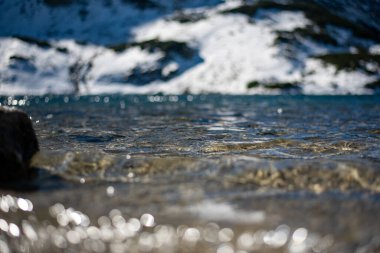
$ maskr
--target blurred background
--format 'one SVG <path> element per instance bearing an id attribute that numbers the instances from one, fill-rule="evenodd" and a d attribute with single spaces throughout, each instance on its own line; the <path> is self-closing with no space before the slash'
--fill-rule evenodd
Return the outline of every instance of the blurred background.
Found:
<path id="1" fill-rule="evenodd" d="M 0 4 L 0 95 L 48 94 L 64 94 L 73 93 L 88 94 L 111 93 L 157 93 L 172 94 L 195 93 L 256 94 L 371 94 L 379 92 L 380 80 L 380 0 L 352 0 L 274 1 L 208 0 L 204 1 L 148 0 L 135 1 L 131 0 L 2 0 Z"/>

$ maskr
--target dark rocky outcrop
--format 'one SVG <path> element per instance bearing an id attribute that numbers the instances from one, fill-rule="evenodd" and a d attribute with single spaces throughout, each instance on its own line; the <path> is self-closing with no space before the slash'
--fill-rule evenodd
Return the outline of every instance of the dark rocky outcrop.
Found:
<path id="1" fill-rule="evenodd" d="M 0 107 L 0 186 L 11 184 L 13 182 L 25 180 L 30 178 L 33 172 L 29 165 L 31 158 L 39 149 L 38 141 L 33 128 L 32 123 L 27 114 L 18 110 L 5 107 Z"/>
<path id="2" fill-rule="evenodd" d="M 230 10 L 224 11 L 224 13 L 241 13 L 252 17 L 256 15 L 259 10 L 271 10 L 294 11 L 299 11 L 303 12 L 305 16 L 315 24 L 319 29 L 324 30 L 331 26 L 342 28 L 351 31 L 353 35 L 362 38 L 378 41 L 380 40 L 379 34 L 374 29 L 370 28 L 366 25 L 356 22 L 354 22 L 348 18 L 339 16 L 335 11 L 317 3 L 318 1 L 313 2 L 311 1 L 304 1 L 292 0 L 287 2 L 271 1 L 258 1 L 253 4 L 246 4 Z"/>
<path id="3" fill-rule="evenodd" d="M 101 76 L 98 81 L 112 83 L 120 83 L 131 84 L 137 86 L 147 85 L 156 81 L 167 81 L 179 75 L 203 61 L 198 51 L 190 46 L 186 42 L 174 41 L 162 41 L 158 39 L 152 39 L 144 41 L 118 44 L 116 45 L 111 45 L 108 47 L 118 53 L 131 48 L 136 47 L 149 53 L 162 53 L 162 57 L 157 60 L 157 64 L 151 66 L 151 65 L 144 64 L 138 65 L 132 69 L 127 73 L 123 73 Z M 178 65 L 171 69 L 170 64 L 173 64 Z"/>
<path id="4" fill-rule="evenodd" d="M 325 63 L 332 65 L 339 71 L 343 70 L 352 71 L 360 70 L 368 74 L 377 75 L 380 69 L 380 55 L 375 55 L 367 53 L 334 53 L 328 54 L 323 55 L 315 56 L 315 58 L 321 60 Z"/>
<path id="5" fill-rule="evenodd" d="M 276 89 L 284 91 L 295 90 L 295 91 L 300 89 L 299 83 L 295 82 L 266 82 L 252 81 L 247 84 L 247 88 L 249 89 L 254 88 L 263 87 L 267 89 L 274 90 Z"/>

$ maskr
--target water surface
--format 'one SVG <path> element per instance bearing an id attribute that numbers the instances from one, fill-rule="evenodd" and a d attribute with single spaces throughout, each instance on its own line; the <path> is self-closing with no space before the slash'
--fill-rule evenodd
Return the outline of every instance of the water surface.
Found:
<path id="1" fill-rule="evenodd" d="M 41 151 L 32 161 L 39 173 L 33 182 L 26 184 L 28 191 L 1 190 L 0 213 L 0 251 L 9 252 L 214 252 L 222 253 L 239 252 L 373 252 L 380 249 L 378 213 L 380 205 L 380 98 L 376 96 L 229 96 L 222 95 L 141 96 L 104 95 L 100 96 L 57 96 L 0 98 L 2 105 L 15 105 L 30 114 L 40 141 Z"/>

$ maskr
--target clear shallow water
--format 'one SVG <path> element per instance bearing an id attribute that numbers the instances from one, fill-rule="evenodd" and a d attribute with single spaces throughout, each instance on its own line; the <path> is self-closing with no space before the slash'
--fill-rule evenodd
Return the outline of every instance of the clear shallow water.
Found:
<path id="1" fill-rule="evenodd" d="M 26 184 L 29 191 L 1 190 L 0 221 L 0 249 L 21 252 L 151 252 L 251 252 L 255 251 L 266 252 L 376 252 L 380 246 L 378 214 L 380 203 L 380 98 L 376 96 L 315 97 L 301 96 L 191 96 L 112 96 L 73 97 L 64 96 L 0 98 L 2 105 L 16 105 L 31 115 L 40 142 L 41 152 L 34 158 L 33 165 L 39 169 L 39 174 L 33 182 Z"/>

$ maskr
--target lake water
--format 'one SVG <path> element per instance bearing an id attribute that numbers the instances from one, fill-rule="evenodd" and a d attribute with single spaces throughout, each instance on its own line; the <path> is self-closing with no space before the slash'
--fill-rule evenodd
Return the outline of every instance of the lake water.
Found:
<path id="1" fill-rule="evenodd" d="M 0 190 L 0 252 L 215 252 L 219 253 L 270 252 L 378 252 L 380 248 L 380 96 L 230 96 L 224 95 L 140 96 L 105 95 L 93 96 L 1 97 L 0 103 L 19 107 L 31 116 L 40 144 L 41 152 L 33 159 L 33 166 L 38 168 L 38 174 L 32 182 L 20 183 L 17 190 Z"/>

